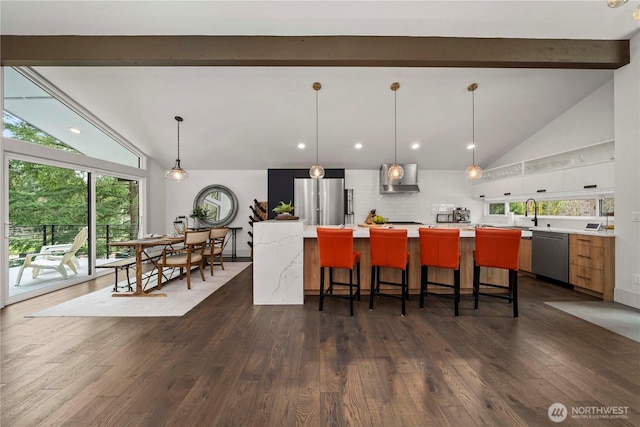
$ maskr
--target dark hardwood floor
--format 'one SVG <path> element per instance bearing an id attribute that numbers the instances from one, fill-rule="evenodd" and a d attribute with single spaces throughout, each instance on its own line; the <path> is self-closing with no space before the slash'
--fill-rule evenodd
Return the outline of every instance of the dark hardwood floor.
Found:
<path id="1" fill-rule="evenodd" d="M 250 267 L 182 318 L 27 318 L 23 316 L 105 286 L 111 286 L 111 276 L 7 307 L 1 311 L 1 426 L 331 426 L 485 426 L 554 425 L 546 415 L 550 405 L 557 402 L 566 405 L 570 414 L 561 425 L 640 425 L 639 402 L 639 364 L 640 344 L 548 306 L 543 301 L 587 301 L 593 298 L 527 277 L 520 277 L 520 317 L 513 320 L 510 306 L 504 301 L 482 298 L 479 309 L 474 312 L 470 296 L 462 299 L 459 318 L 454 318 L 451 299 L 428 297 L 425 310 L 419 309 L 417 295 L 408 302 L 407 316 L 401 318 L 399 300 L 378 297 L 373 311 L 369 311 L 367 297 L 356 303 L 355 317 L 348 316 L 348 301 L 327 298 L 323 312 L 318 312 L 318 297 L 306 297 L 304 306 L 252 306 L 252 273 Z M 573 419 L 572 408 L 628 407 L 625 419 Z"/>

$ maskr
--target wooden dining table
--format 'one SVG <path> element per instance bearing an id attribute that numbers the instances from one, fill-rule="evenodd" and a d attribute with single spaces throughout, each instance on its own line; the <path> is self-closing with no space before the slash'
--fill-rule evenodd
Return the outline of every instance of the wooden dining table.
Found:
<path id="1" fill-rule="evenodd" d="M 158 246 L 166 246 L 180 243 L 184 241 L 184 237 L 162 236 L 156 237 L 135 239 L 123 241 L 111 242 L 109 246 L 122 247 L 131 247 L 135 248 L 136 286 L 134 293 L 123 293 L 121 294 L 115 293 L 111 295 L 115 297 L 166 297 L 166 294 L 160 293 L 153 293 L 145 292 L 143 288 L 143 274 L 142 270 L 143 256 L 147 248 Z"/>

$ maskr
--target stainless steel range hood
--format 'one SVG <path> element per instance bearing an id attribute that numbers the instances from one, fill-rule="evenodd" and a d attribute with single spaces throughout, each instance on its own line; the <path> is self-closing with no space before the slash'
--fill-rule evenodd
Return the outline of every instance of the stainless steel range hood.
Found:
<path id="1" fill-rule="evenodd" d="M 418 185 L 418 171 L 417 164 L 401 164 L 404 170 L 404 174 L 403 178 L 399 180 L 391 179 L 388 176 L 388 170 L 393 164 L 383 164 L 380 169 L 380 194 L 399 193 L 411 193 L 420 192 Z"/>

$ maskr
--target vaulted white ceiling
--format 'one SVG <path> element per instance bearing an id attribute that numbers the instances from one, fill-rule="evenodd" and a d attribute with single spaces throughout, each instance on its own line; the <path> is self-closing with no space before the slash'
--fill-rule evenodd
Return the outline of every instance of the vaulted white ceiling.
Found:
<path id="1" fill-rule="evenodd" d="M 398 162 L 417 162 L 421 169 L 462 169 L 469 165 L 470 154 L 465 148 L 472 136 L 470 83 L 479 83 L 475 96 L 477 161 L 485 167 L 612 78 L 612 70 L 475 69 L 469 68 L 200 67 L 36 67 L 36 71 L 162 165 L 171 166 L 176 155 L 176 114 L 185 118 L 181 126 L 181 159 L 186 169 L 265 169 L 271 167 L 307 167 L 315 161 L 316 127 L 314 81 L 323 83 L 319 96 L 319 161 L 326 167 L 373 169 L 393 160 L 394 126 L 394 95 L 389 86 L 397 81 L 401 86 L 397 94 L 397 128 Z M 2 34 L 150 35 L 399 35 L 422 36 L 624 39 L 639 31 L 640 23 L 630 16 L 640 2 L 634 1 L 618 9 L 608 9 L 605 0 L 579 1 L 446 1 L 331 2 L 215 1 L 69 1 L 0 2 Z M 307 143 L 305 151 L 297 148 L 299 142 Z M 419 150 L 410 149 L 412 143 L 420 143 Z M 364 145 L 359 151 L 353 145 L 358 142 Z"/>

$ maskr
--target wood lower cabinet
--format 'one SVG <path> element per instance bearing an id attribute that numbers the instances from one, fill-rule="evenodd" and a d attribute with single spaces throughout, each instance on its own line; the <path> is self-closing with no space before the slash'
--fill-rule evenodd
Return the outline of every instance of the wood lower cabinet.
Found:
<path id="1" fill-rule="evenodd" d="M 615 241 L 613 237 L 607 237 L 571 234 L 569 245 L 569 282 L 578 290 L 585 290 L 589 293 L 595 292 L 606 301 L 612 301 L 613 297 L 615 281 Z"/>
<path id="2" fill-rule="evenodd" d="M 532 273 L 532 242 L 531 238 L 523 238 L 521 240 L 519 254 L 519 270 L 525 272 Z"/>

